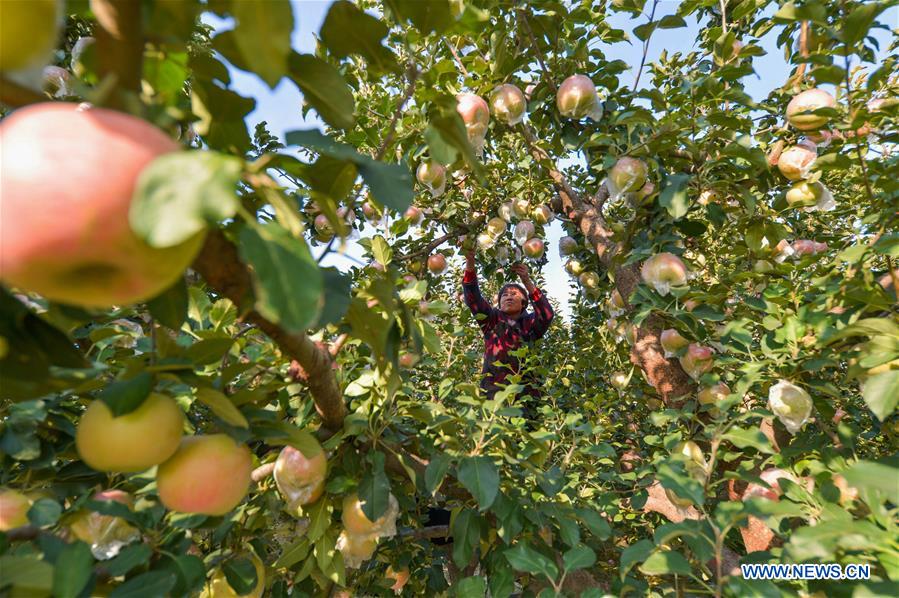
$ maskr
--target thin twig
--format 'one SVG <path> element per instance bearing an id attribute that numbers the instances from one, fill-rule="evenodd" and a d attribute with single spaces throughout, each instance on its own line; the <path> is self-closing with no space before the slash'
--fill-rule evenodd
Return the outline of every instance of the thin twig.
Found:
<path id="1" fill-rule="evenodd" d="M 444 42 L 450 50 L 453 56 L 460 68 L 465 77 L 467 78 L 469 77 L 469 73 L 465 67 L 455 47 L 444 37 Z"/>
<path id="2" fill-rule="evenodd" d="M 447 233 L 431 242 L 420 250 L 415 251 L 408 254 L 397 257 L 393 260 L 399 262 L 406 261 L 429 254 L 440 245 L 449 239 L 458 237 L 466 233 L 468 229 L 461 227 Z"/>
<path id="3" fill-rule="evenodd" d="M 411 62 L 406 72 L 407 72 L 408 82 L 403 95 L 395 110 L 391 120 L 388 126 L 388 133 L 384 137 L 378 149 L 374 158 L 376 160 L 381 160 L 395 137 L 396 127 L 398 121 L 406 104 L 413 94 L 420 72 Z"/>
<path id="4" fill-rule="evenodd" d="M 649 44 L 651 37 L 651 32 L 644 42 L 643 54 L 641 60 L 636 79 L 631 92 L 635 92 L 639 83 L 648 53 Z M 648 24 L 652 23 L 654 19 L 654 14 L 659 0 L 654 0 Z"/>
<path id="5" fill-rule="evenodd" d="M 551 72 L 547 67 L 543 53 L 537 43 L 530 25 L 527 20 L 527 16 L 523 9 L 518 9 L 516 13 L 517 20 L 522 24 L 526 31 L 531 44 L 536 54 L 538 62 L 541 68 L 541 72 L 552 92 L 554 96 L 557 92 L 557 88 L 552 78 L 548 76 Z"/>

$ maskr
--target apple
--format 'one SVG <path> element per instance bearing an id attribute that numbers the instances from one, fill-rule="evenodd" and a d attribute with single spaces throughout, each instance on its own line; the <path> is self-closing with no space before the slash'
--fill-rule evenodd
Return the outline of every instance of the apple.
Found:
<path id="1" fill-rule="evenodd" d="M 351 568 L 359 568 L 363 563 L 371 558 L 377 548 L 378 538 L 377 534 L 356 534 L 352 533 L 348 530 L 342 530 L 336 542 L 336 547 L 341 553 L 343 557 L 345 566 Z"/>
<path id="2" fill-rule="evenodd" d="M 522 246 L 529 239 L 535 237 L 536 231 L 534 224 L 528 220 L 523 220 L 516 224 L 513 234 L 513 237 L 518 244 Z"/>
<path id="3" fill-rule="evenodd" d="M 55 0 L 30 0 L 14 2 L 4 1 L 0 23 L 0 72 L 7 72 L 43 66 L 49 62 L 55 47 L 62 18 L 63 1 Z"/>
<path id="4" fill-rule="evenodd" d="M 806 181 L 800 181 L 793 184 L 786 194 L 786 200 L 790 207 L 795 208 L 808 207 L 816 205 L 828 190 L 821 182 L 810 183 Z"/>
<path id="5" fill-rule="evenodd" d="M 238 555 L 248 558 L 253 564 L 256 574 L 256 584 L 248 593 L 242 594 L 238 594 L 228 582 L 224 571 L 221 567 L 217 567 L 212 577 L 206 584 L 200 594 L 200 598 L 261 598 L 264 594 L 266 577 L 265 566 L 261 559 L 256 555 L 254 551 L 250 550 L 246 554 Z"/>
<path id="6" fill-rule="evenodd" d="M 562 236 L 559 241 L 559 252 L 560 256 L 566 256 L 570 255 L 574 253 L 578 250 L 578 244 L 576 240 L 572 237 L 568 236 Z"/>
<path id="7" fill-rule="evenodd" d="M 673 450 L 671 455 L 683 455 L 687 460 L 685 467 L 687 473 L 694 479 L 698 481 L 704 481 L 706 473 L 707 466 L 703 452 L 699 446 L 694 441 L 684 441 L 677 444 Z"/>
<path id="8" fill-rule="evenodd" d="M 496 87 L 490 94 L 490 105 L 492 109 L 492 114 L 499 120 L 507 125 L 514 125 L 519 123 L 523 120 L 526 110 L 526 101 L 523 93 L 517 86 L 510 84 L 504 84 Z"/>
<path id="9" fill-rule="evenodd" d="M 625 156 L 626 157 L 619 158 L 609 171 L 609 180 L 614 189 L 609 189 L 614 193 L 623 193 L 635 191 L 643 187 L 647 181 L 648 169 L 646 163 L 639 159 Z"/>
<path id="10" fill-rule="evenodd" d="M 79 421 L 75 438 L 78 454 L 87 465 L 98 471 L 127 473 L 143 471 L 166 460 L 175 453 L 181 441 L 185 417 L 182 410 L 172 398 L 158 393 L 151 393 L 136 410 L 115 418 L 108 406 L 100 399 L 93 400 Z"/>
<path id="11" fill-rule="evenodd" d="M 698 393 L 697 398 L 699 404 L 712 406 L 712 412 L 718 412 L 717 404 L 724 400 L 731 392 L 727 385 L 720 382 L 712 386 L 705 388 Z"/>
<path id="12" fill-rule="evenodd" d="M 413 205 L 408 208 L 404 213 L 404 218 L 412 224 L 417 225 L 421 224 L 423 217 L 423 213 L 419 207 Z"/>
<path id="13" fill-rule="evenodd" d="M 693 299 L 689 299 L 683 303 L 683 307 L 687 312 L 691 312 L 701 304 L 697 300 Z"/>
<path id="14" fill-rule="evenodd" d="M 505 246 L 501 246 L 496 249 L 495 253 L 495 257 L 497 261 L 500 265 L 504 265 L 509 262 L 510 258 L 510 249 Z"/>
<path id="15" fill-rule="evenodd" d="M 70 103 L 54 102 L 35 104 L 16 110 L 0 123 L 3 150 L 0 159 L 0 195 L 3 201 L 3 217 L 0 221 L 0 278 L 4 284 L 44 295 L 48 299 L 84 307 L 100 308 L 131 304 L 155 297 L 174 283 L 194 259 L 203 243 L 203 232 L 174 247 L 152 248 L 132 233 L 128 215 L 138 176 L 155 157 L 180 149 L 178 145 L 149 123 L 124 113 Z"/>
<path id="16" fill-rule="evenodd" d="M 642 279 L 662 295 L 668 295 L 672 286 L 684 286 L 687 282 L 687 268 L 680 258 L 670 253 L 664 252 L 648 258 L 644 263 L 641 270 Z"/>
<path id="17" fill-rule="evenodd" d="M 33 501 L 24 494 L 14 489 L 5 488 L 7 489 L 0 489 L 0 532 L 4 532 L 30 524 L 27 515 Z"/>
<path id="18" fill-rule="evenodd" d="M 179 448 L 173 456 L 158 467 L 156 479 L 159 498 L 166 507 L 174 511 L 219 516 L 230 512 L 245 498 L 250 485 L 253 462 L 250 450 L 244 444 L 239 444 L 225 434 L 189 436 L 183 439 Z"/>
<path id="19" fill-rule="evenodd" d="M 641 205 L 655 193 L 655 184 L 648 180 L 642 187 L 632 193 L 633 202 L 637 205 Z"/>
<path id="20" fill-rule="evenodd" d="M 526 241 L 523 246 L 524 254 L 533 259 L 538 259 L 543 256 L 545 247 L 543 241 L 538 238 L 531 238 Z"/>
<path id="21" fill-rule="evenodd" d="M 433 197 L 438 197 L 444 193 L 446 182 L 446 168 L 441 164 L 435 161 L 424 161 L 419 164 L 416 173 L 417 181 L 427 188 Z"/>
<path id="22" fill-rule="evenodd" d="M 385 572 L 385 578 L 395 581 L 391 587 L 395 594 L 400 594 L 403 588 L 408 582 L 410 578 L 410 571 L 408 567 L 404 567 L 396 571 L 392 566 L 388 566 Z"/>
<path id="23" fill-rule="evenodd" d="M 557 108 L 562 116 L 574 119 L 581 119 L 588 116 L 595 121 L 602 117 L 602 106 L 595 86 L 591 79 L 583 75 L 576 74 L 565 79 L 558 89 L 556 99 Z"/>
<path id="24" fill-rule="evenodd" d="M 531 216 L 534 221 L 539 224 L 544 225 L 552 221 L 554 217 L 554 215 L 548 205 L 540 205 L 532 209 Z"/>
<path id="25" fill-rule="evenodd" d="M 714 364 L 714 353 L 713 349 L 694 343 L 690 343 L 685 354 L 679 358 L 680 364 L 686 373 L 695 380 L 700 378 L 703 374 L 711 370 Z"/>
<path id="26" fill-rule="evenodd" d="M 660 343 L 664 351 L 666 358 L 674 357 L 680 350 L 689 345 L 689 341 L 685 338 L 675 329 L 664 329 L 660 335 Z"/>
<path id="27" fill-rule="evenodd" d="M 831 117 L 808 114 L 808 112 L 823 108 L 836 108 L 836 101 L 831 94 L 819 88 L 814 88 L 802 92 L 792 98 L 786 109 L 786 118 L 793 127 L 802 131 L 815 131 L 826 125 Z"/>
<path id="28" fill-rule="evenodd" d="M 800 239 L 793 242 L 791 246 L 796 256 L 814 255 L 827 249 L 827 244 L 805 239 Z"/>
<path id="29" fill-rule="evenodd" d="M 76 538 L 90 545 L 92 554 L 98 559 L 105 560 L 115 557 L 124 546 L 140 539 L 140 532 L 124 519 L 120 517 L 82 509 L 77 512 L 71 519 L 69 523 L 69 529 Z M 131 509 L 133 502 L 131 495 L 121 490 L 107 490 L 93 494 L 92 500 L 100 502 L 117 502 Z"/>
<path id="30" fill-rule="evenodd" d="M 65 68 L 49 65 L 42 69 L 42 90 L 53 98 L 60 99 L 73 95 L 73 79 L 71 74 Z"/>
<path id="31" fill-rule="evenodd" d="M 457 111 L 461 117 L 465 126 L 469 141 L 478 151 L 482 148 L 489 121 L 489 108 L 485 100 L 476 94 L 469 93 L 457 94 Z"/>
<path id="32" fill-rule="evenodd" d="M 278 490 L 288 503 L 290 511 L 294 511 L 296 507 L 314 503 L 323 494 L 325 481 L 327 473 L 327 459 L 324 451 L 317 441 L 313 441 L 315 450 L 308 456 L 293 446 L 285 446 L 281 451 L 275 463 L 274 477 Z"/>
<path id="33" fill-rule="evenodd" d="M 787 179 L 795 181 L 805 178 L 808 174 L 815 162 L 817 157 L 817 153 L 815 145 L 810 142 L 805 142 L 785 149 L 779 158 L 777 165 L 779 170 Z"/>
<path id="34" fill-rule="evenodd" d="M 721 197 L 720 193 L 714 189 L 704 189 L 700 194 L 697 201 L 701 206 L 706 206 L 712 203 L 720 203 Z"/>
<path id="35" fill-rule="evenodd" d="M 478 246 L 482 251 L 486 251 L 489 249 L 495 244 L 496 240 L 495 236 L 488 233 L 482 233 L 477 236 L 476 241 Z"/>
<path id="36" fill-rule="evenodd" d="M 791 473 L 779 468 L 771 468 L 761 473 L 759 476 L 768 486 L 761 485 L 754 482 L 749 483 L 741 498 L 745 499 L 755 497 L 762 498 L 773 501 L 778 501 L 783 491 L 779 484 L 779 480 L 786 479 L 794 483 L 799 484 L 799 479 Z"/>
<path id="37" fill-rule="evenodd" d="M 627 374 L 621 371 L 617 371 L 612 373 L 610 380 L 613 387 L 620 391 L 626 388 L 629 382 L 629 378 Z"/>
<path id="38" fill-rule="evenodd" d="M 379 210 L 375 206 L 374 204 L 369 201 L 365 201 L 362 205 L 363 214 L 366 219 L 370 221 L 376 221 L 380 216 Z"/>
<path id="39" fill-rule="evenodd" d="M 493 217 L 487 223 L 486 228 L 487 234 L 494 238 L 498 237 L 506 232 L 508 224 L 503 218 L 497 217 Z"/>
<path id="40" fill-rule="evenodd" d="M 810 395 L 802 388 L 786 380 L 781 380 L 769 389 L 768 402 L 768 407 L 772 411 L 791 434 L 798 432 L 810 417 L 813 404 Z"/>
<path id="41" fill-rule="evenodd" d="M 620 312 L 626 308 L 626 305 L 620 293 L 617 289 L 613 289 L 613 290 L 610 296 L 610 303 L 612 310 Z"/>
<path id="42" fill-rule="evenodd" d="M 417 354 L 410 352 L 405 352 L 400 355 L 399 360 L 399 365 L 404 368 L 408 369 L 414 367 L 418 362 L 420 358 Z"/>
<path id="43" fill-rule="evenodd" d="M 316 237 L 319 241 L 327 243 L 334 237 L 334 230 L 328 218 L 323 214 L 319 214 L 315 217 L 313 225 L 316 233 Z"/>
<path id="44" fill-rule="evenodd" d="M 512 222 L 514 212 L 513 209 L 513 202 L 505 202 L 499 207 L 498 212 L 499 217 L 503 219 L 505 222 L 510 223 Z"/>
<path id="45" fill-rule="evenodd" d="M 355 492 L 346 496 L 343 501 L 342 522 L 348 533 L 356 535 L 373 534 L 380 536 L 392 536 L 396 534 L 395 523 L 398 513 L 398 502 L 391 493 L 388 497 L 388 507 L 382 515 L 374 522 L 367 518 L 362 508 L 363 503 Z"/>
<path id="46" fill-rule="evenodd" d="M 580 284 L 587 290 L 593 290 L 598 288 L 600 281 L 600 279 L 597 273 L 592 271 L 585 271 L 580 274 L 579 279 Z"/>
<path id="47" fill-rule="evenodd" d="M 528 200 L 523 198 L 517 198 L 512 200 L 512 204 L 513 212 L 515 216 L 521 219 L 527 218 L 530 213 L 530 204 Z"/>
<path id="48" fill-rule="evenodd" d="M 574 276 L 579 276 L 584 270 L 584 266 L 579 260 L 575 259 L 571 259 L 566 262 L 565 267 L 566 271 L 570 274 Z"/>
<path id="49" fill-rule="evenodd" d="M 427 266 L 429 271 L 435 274 L 439 274 L 446 270 L 447 264 L 445 256 L 439 252 L 428 257 Z"/>

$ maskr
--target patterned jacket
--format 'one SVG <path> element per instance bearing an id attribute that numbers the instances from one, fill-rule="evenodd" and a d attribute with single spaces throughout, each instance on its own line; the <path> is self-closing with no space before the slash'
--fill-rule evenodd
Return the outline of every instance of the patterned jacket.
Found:
<path id="1" fill-rule="evenodd" d="M 516 318 L 512 318 L 500 310 L 491 306 L 481 295 L 475 271 L 466 271 L 463 278 L 463 294 L 465 302 L 477 320 L 484 336 L 485 346 L 481 386 L 490 398 L 501 388 L 509 374 L 518 372 L 519 366 L 518 358 L 510 354 L 526 343 L 530 343 L 544 336 L 554 316 L 552 308 L 540 290 L 536 288 L 530 293 L 530 302 L 533 308 L 533 312 L 523 312 Z M 539 393 L 532 378 L 525 381 L 526 389 L 525 393 L 537 397 Z"/>

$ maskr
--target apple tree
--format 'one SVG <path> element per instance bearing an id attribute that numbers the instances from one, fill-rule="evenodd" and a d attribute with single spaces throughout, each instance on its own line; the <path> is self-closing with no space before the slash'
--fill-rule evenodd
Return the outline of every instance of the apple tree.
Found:
<path id="1" fill-rule="evenodd" d="M 302 1 L 33 0 L 3 3 L 0 24 L 0 444 L 0 593 L 38 596 L 541 595 L 899 595 L 899 398 L 897 78 L 894 1 L 685 0 L 672 9 L 655 0 L 501 2 L 494 0 L 339 0 L 329 5 L 310 54 L 294 49 L 290 36 L 306 16 Z M 553 281 L 542 273 L 558 253 L 571 280 L 571 319 L 557 318 L 543 340 L 516 350 L 522 366 L 493 397 L 478 388 L 482 343 L 476 320 L 461 300 L 462 254 L 474 249 L 485 297 L 495 295 L 515 261 L 525 261 L 542 289 Z M 251 73 L 267 86 L 294 85 L 323 127 L 279 134 L 250 117 L 260 100 L 240 93 L 234 73 Z M 743 578 L 739 564 L 867 564 L 867 579 L 755 581 Z M 648 59 L 653 37 L 676 30 L 696 32 L 693 49 Z M 791 68 L 786 81 L 772 81 L 758 61 L 775 48 Z M 520 396 L 527 375 L 540 380 L 540 399 Z M 636 44 L 634 64 L 610 57 L 623 44 Z M 765 79 L 767 95 L 749 92 L 752 78 Z M 348 267 L 325 267 L 324 260 L 340 253 Z"/>

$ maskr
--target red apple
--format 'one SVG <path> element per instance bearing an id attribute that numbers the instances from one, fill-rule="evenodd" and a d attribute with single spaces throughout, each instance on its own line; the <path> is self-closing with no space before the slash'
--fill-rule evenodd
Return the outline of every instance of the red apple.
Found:
<path id="1" fill-rule="evenodd" d="M 60 99 L 73 95 L 73 79 L 71 74 L 65 68 L 49 65 L 42 70 L 42 90 L 54 98 Z"/>
<path id="2" fill-rule="evenodd" d="M 623 193 L 635 191 L 643 187 L 646 182 L 648 171 L 646 163 L 639 159 L 625 156 L 619 159 L 612 167 L 609 172 L 609 181 L 614 188 L 613 192 Z"/>
<path id="3" fill-rule="evenodd" d="M 16 490 L 15 489 L 0 489 L 0 532 L 5 532 L 23 526 L 28 525 L 29 521 L 27 514 L 31 506 L 32 502 L 26 495 Z"/>
<path id="4" fill-rule="evenodd" d="M 521 219 L 529 217 L 530 212 L 530 204 L 528 200 L 523 198 L 512 199 L 512 206 L 514 215 Z"/>
<path id="5" fill-rule="evenodd" d="M 796 181 L 805 178 L 808 174 L 817 158 L 817 152 L 814 144 L 810 142 L 806 142 L 786 149 L 782 153 L 777 164 L 778 168 L 783 175 L 790 180 Z"/>
<path id="6" fill-rule="evenodd" d="M 105 109 L 58 102 L 35 104 L 15 111 L 0 123 L 3 150 L 0 159 L 0 195 L 3 201 L 3 217 L 0 221 L 0 278 L 8 285 L 39 293 L 50 299 L 79 306 L 100 308 L 131 304 L 154 297 L 178 280 L 202 246 L 203 232 L 175 247 L 152 248 L 132 233 L 128 214 L 137 179 L 146 166 L 157 157 L 180 147 L 157 128 L 136 117 Z"/>
<path id="7" fill-rule="evenodd" d="M 720 382 L 712 386 L 705 388 L 699 392 L 697 396 L 698 402 L 702 405 L 710 405 L 717 411 L 717 404 L 724 400 L 731 392 L 728 386 Z"/>
<path id="8" fill-rule="evenodd" d="M 355 492 L 344 498 L 343 502 L 342 521 L 347 532 L 358 535 L 367 534 L 373 534 L 391 536 L 396 533 L 395 524 L 398 513 L 398 502 L 391 493 L 388 497 L 388 508 L 377 520 L 371 521 L 365 514 L 362 508 L 363 503 Z"/>
<path id="9" fill-rule="evenodd" d="M 250 486 L 252 467 L 252 454 L 245 445 L 236 443 L 232 438 L 224 434 L 190 436 L 183 439 L 177 452 L 157 469 L 157 489 L 161 502 L 169 509 L 180 512 L 220 516 L 232 510 L 244 499 Z"/>
<path id="10" fill-rule="evenodd" d="M 660 343 L 665 353 L 665 357 L 668 358 L 674 357 L 676 353 L 689 344 L 689 341 L 682 336 L 676 329 L 664 329 L 660 336 Z"/>
<path id="11" fill-rule="evenodd" d="M 380 217 L 379 211 L 370 201 L 365 201 L 362 205 L 363 214 L 367 220 L 371 221 L 375 221 Z"/>
<path id="12" fill-rule="evenodd" d="M 642 267 L 641 273 L 644 281 L 662 295 L 669 294 L 671 286 L 684 286 L 687 282 L 687 268 L 679 257 L 667 252 L 663 252 L 648 258 Z"/>
<path id="13" fill-rule="evenodd" d="M 523 120 L 526 109 L 526 101 L 523 93 L 517 86 L 510 84 L 504 84 L 495 88 L 490 95 L 490 104 L 492 109 L 492 113 L 497 119 L 506 124 L 511 126 L 519 123 Z"/>
<path id="14" fill-rule="evenodd" d="M 545 205 L 540 205 L 532 209 L 531 216 L 534 221 L 539 224 L 544 225 L 552 221 L 554 216 L 550 208 Z"/>
<path id="15" fill-rule="evenodd" d="M 813 255 L 826 250 L 827 248 L 827 244 L 813 241 L 813 240 L 800 239 L 793 242 L 791 246 L 796 256 Z"/>
<path id="16" fill-rule="evenodd" d="M 689 343 L 686 354 L 679 358 L 679 362 L 686 373 L 693 379 L 697 379 L 710 370 L 714 364 L 714 352 L 711 348 L 700 345 L 696 343 Z"/>
<path id="17" fill-rule="evenodd" d="M 574 253 L 578 250 L 578 245 L 577 241 L 573 238 L 569 236 L 563 236 L 559 241 L 559 250 L 560 256 L 565 256 L 570 255 Z"/>
<path id="18" fill-rule="evenodd" d="M 479 150 L 483 145 L 484 138 L 486 134 L 489 121 L 489 108 L 486 102 L 480 96 L 470 93 L 457 94 L 457 111 L 461 117 L 465 126 L 469 142 Z"/>
<path id="19" fill-rule="evenodd" d="M 447 265 L 446 259 L 444 255 L 439 252 L 428 257 L 427 266 L 429 271 L 435 274 L 440 274 L 446 269 Z"/>
<path id="20" fill-rule="evenodd" d="M 572 75 L 565 79 L 558 89 L 556 99 L 557 108 L 562 116 L 575 119 L 581 119 L 585 117 L 589 117 L 594 120 L 598 120 L 602 114 L 602 107 L 597 94 L 596 88 L 591 79 L 583 75 Z"/>
<path id="21" fill-rule="evenodd" d="M 417 225 L 421 223 L 423 219 L 423 213 L 420 208 L 415 206 L 411 206 L 404 212 L 404 218 L 412 224 Z"/>
<path id="22" fill-rule="evenodd" d="M 538 238 L 531 238 L 524 243 L 523 248 L 524 254 L 533 259 L 538 259 L 543 256 L 545 247 L 544 246 L 544 242 Z"/>
<path id="23" fill-rule="evenodd" d="M 327 470 L 327 460 L 325 452 L 316 440 L 313 453 L 308 456 L 301 451 L 291 446 L 285 446 L 280 452 L 275 464 L 274 473 L 274 478 L 279 491 L 293 511 L 298 506 L 314 503 L 323 494 Z"/>

